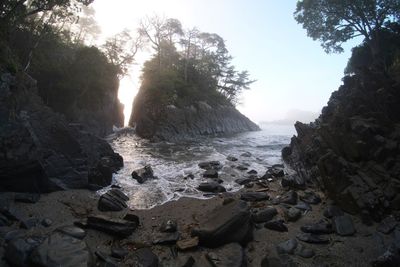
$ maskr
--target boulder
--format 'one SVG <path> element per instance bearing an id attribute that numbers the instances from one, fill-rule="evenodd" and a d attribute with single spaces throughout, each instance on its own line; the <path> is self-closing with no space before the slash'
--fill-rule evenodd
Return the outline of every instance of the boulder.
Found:
<path id="1" fill-rule="evenodd" d="M 334 230 L 332 226 L 332 224 L 323 221 L 316 223 L 312 224 L 308 224 L 300 227 L 301 231 L 306 232 L 304 233 L 321 234 L 330 234 L 334 232 Z"/>
<path id="2" fill-rule="evenodd" d="M 43 238 L 28 238 L 20 237 L 9 241 L 6 247 L 4 256 L 7 261 L 11 264 L 15 266 L 27 267 L 30 265 L 29 261 L 32 251 L 37 247 L 43 242 Z"/>
<path id="3" fill-rule="evenodd" d="M 210 252 L 206 254 L 206 257 L 210 263 L 214 266 L 225 267 L 244 267 L 245 265 L 245 254 L 242 247 L 237 243 L 231 243 L 215 249 Z"/>
<path id="4" fill-rule="evenodd" d="M 128 207 L 127 206 L 126 201 L 130 200 L 129 199 L 123 192 L 118 189 L 113 188 L 102 195 L 101 195 L 98 202 L 98 209 L 101 211 L 119 211 L 123 210 Z"/>
<path id="5" fill-rule="evenodd" d="M 134 251 L 135 252 L 129 254 L 127 258 L 128 258 L 124 263 L 128 266 L 152 267 L 158 267 L 159 265 L 159 260 L 157 256 L 148 248 L 141 248 Z"/>
<path id="6" fill-rule="evenodd" d="M 209 169 L 211 170 L 207 170 L 203 173 L 203 177 L 206 178 L 218 178 L 218 171 L 213 169 Z"/>
<path id="7" fill-rule="evenodd" d="M 260 201 L 268 200 L 269 198 L 268 194 L 264 192 L 243 192 L 240 196 L 241 199 L 245 201 L 253 202 Z"/>
<path id="8" fill-rule="evenodd" d="M 298 243 L 296 239 L 291 239 L 289 240 L 288 240 L 278 244 L 276 247 L 277 253 L 280 254 L 289 254 L 293 255 L 298 245 Z"/>
<path id="9" fill-rule="evenodd" d="M 281 179 L 281 184 L 283 187 L 287 187 L 295 189 L 305 189 L 306 187 L 306 183 L 305 181 L 301 176 L 297 175 L 287 175 Z"/>
<path id="10" fill-rule="evenodd" d="M 333 226 L 337 234 L 343 236 L 350 236 L 354 234 L 355 232 L 355 230 L 353 222 L 350 216 L 348 215 L 344 215 L 342 216 L 338 216 L 333 218 Z"/>
<path id="11" fill-rule="evenodd" d="M 253 228 L 248 205 L 242 201 L 235 201 L 217 208 L 207 215 L 207 217 L 198 224 L 200 225 L 192 230 L 192 236 L 198 236 L 200 244 L 209 247 L 217 247 L 228 243 L 235 242 L 245 244 L 252 239 L 252 232 Z"/>
<path id="12" fill-rule="evenodd" d="M 137 180 L 137 182 L 141 184 L 148 180 L 149 179 L 155 179 L 154 174 L 152 169 L 151 166 L 147 165 L 142 168 L 135 170 L 131 173 L 133 179 Z"/>
<path id="13" fill-rule="evenodd" d="M 136 222 L 132 222 L 124 220 L 108 218 L 109 217 L 99 216 L 89 216 L 87 219 L 87 228 L 89 228 L 104 232 L 115 236 L 124 238 L 132 234 L 138 226 Z"/>
<path id="14" fill-rule="evenodd" d="M 14 197 L 14 199 L 16 202 L 31 203 L 33 204 L 34 203 L 38 202 L 40 199 L 40 194 L 30 193 L 16 193 Z"/>
<path id="15" fill-rule="evenodd" d="M 215 193 L 226 192 L 226 190 L 223 186 L 216 182 L 208 182 L 206 183 L 201 183 L 198 187 L 197 189 L 203 192 L 208 192 Z"/>
<path id="16" fill-rule="evenodd" d="M 269 221 L 273 219 L 274 216 L 278 214 L 277 209 L 272 207 L 267 207 L 269 208 L 261 209 L 254 213 L 252 213 L 252 218 L 253 222 L 257 223 L 261 223 Z"/>
<path id="17" fill-rule="evenodd" d="M 49 266 L 82 267 L 91 266 L 91 256 L 88 248 L 85 242 L 79 239 L 57 232 L 55 232 L 45 239 L 43 243 L 38 246 L 32 253 L 30 259 L 32 263 L 38 266 Z"/>
<path id="18" fill-rule="evenodd" d="M 270 221 L 265 223 L 264 227 L 268 229 L 280 232 L 287 232 L 288 230 L 287 226 L 285 225 L 283 220 L 273 220 L 275 221 Z"/>
<path id="19" fill-rule="evenodd" d="M 300 233 L 295 237 L 301 241 L 308 243 L 317 244 L 326 244 L 330 242 L 330 240 L 329 238 L 325 236 L 317 235 L 309 233 Z"/>

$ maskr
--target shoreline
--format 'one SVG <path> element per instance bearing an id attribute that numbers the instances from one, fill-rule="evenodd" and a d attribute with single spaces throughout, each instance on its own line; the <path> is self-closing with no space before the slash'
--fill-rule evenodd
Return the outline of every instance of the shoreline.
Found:
<path id="1" fill-rule="evenodd" d="M 133 214 L 139 217 L 140 224 L 132 235 L 122 238 L 89 228 L 84 228 L 86 235 L 83 240 L 86 244 L 90 257 L 90 266 L 97 266 L 91 264 L 104 264 L 108 261 L 109 266 L 136 266 L 141 260 L 158 259 L 160 265 L 141 263 L 145 266 L 213 266 L 210 259 L 210 255 L 218 254 L 221 260 L 216 266 L 231 266 L 223 261 L 229 253 L 233 253 L 234 249 L 228 246 L 227 251 L 222 251 L 218 248 L 208 248 L 200 244 L 187 251 L 182 251 L 177 248 L 176 240 L 169 240 L 166 245 L 154 244 L 156 239 L 165 238 L 159 229 L 162 224 L 169 220 L 176 221 L 179 235 L 178 240 L 190 240 L 192 231 L 196 226 L 201 228 L 204 221 L 210 220 L 210 215 L 214 209 L 223 209 L 233 202 L 238 202 L 245 192 L 267 192 L 271 200 L 250 201 L 246 202 L 252 214 L 265 208 L 272 207 L 276 208 L 278 214 L 273 219 L 284 219 L 288 232 L 279 232 L 264 228 L 264 223 L 255 223 L 252 229 L 254 239 L 242 247 L 242 256 L 243 264 L 238 266 L 274 266 L 261 264 L 267 260 L 271 263 L 276 262 L 290 265 L 275 265 L 279 266 L 367 266 L 384 252 L 387 246 L 393 238 L 393 234 L 386 235 L 376 232 L 377 223 L 371 226 L 365 226 L 358 217 L 349 215 L 352 219 L 356 232 L 351 236 L 342 236 L 335 234 L 323 235 L 329 238 L 328 244 L 310 244 L 300 241 L 296 236 L 301 233 L 300 227 L 323 220 L 330 221 L 322 215 L 329 202 L 321 192 L 316 193 L 323 199 L 320 204 L 312 205 L 312 211 L 301 212 L 301 218 L 291 222 L 288 218 L 288 210 L 295 205 L 278 203 L 277 199 L 283 201 L 283 196 L 289 192 L 297 192 L 299 198 L 306 192 L 301 190 L 291 191 L 280 186 L 282 177 L 271 182 L 266 189 L 256 184 L 251 188 L 246 188 L 234 193 L 221 193 L 211 199 L 200 199 L 183 197 L 146 210 L 135 210 L 125 209 L 119 212 L 103 212 L 98 209 L 99 194 L 85 190 L 78 190 L 60 191 L 41 195 L 39 202 L 28 204 L 13 201 L 14 193 L 0 193 L 0 199 L 2 204 L 8 203 L 10 208 L 26 221 L 37 218 L 41 221 L 49 218 L 52 222 L 51 226 L 45 227 L 41 224 L 33 226 L 29 229 L 22 229 L 18 226 L 24 224 L 17 221 L 10 226 L 2 227 L 2 247 L 0 251 L 2 255 L 6 254 L 7 246 L 5 238 L 10 238 L 9 234 L 18 230 L 14 237 L 24 239 L 37 236 L 44 238 L 53 234 L 61 227 L 77 225 L 84 226 L 86 218 L 99 215 L 110 219 L 122 219 L 127 214 Z M 303 258 L 295 253 L 281 254 L 277 252 L 276 245 L 289 240 L 297 240 L 297 246 L 310 249 L 316 254 L 310 258 Z M 116 244 L 128 253 L 123 260 L 111 257 L 112 249 Z M 145 259 L 140 258 L 137 253 L 146 251 Z M 190 265 L 191 258 L 195 262 Z M 295 202 L 300 203 L 300 198 Z"/>

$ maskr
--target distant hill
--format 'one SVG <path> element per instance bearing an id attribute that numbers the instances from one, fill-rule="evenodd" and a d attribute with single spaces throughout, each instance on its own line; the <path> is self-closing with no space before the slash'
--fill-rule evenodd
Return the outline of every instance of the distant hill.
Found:
<path id="1" fill-rule="evenodd" d="M 298 121 L 305 123 L 308 123 L 313 121 L 318 118 L 319 114 L 319 113 L 311 111 L 297 110 L 293 109 L 293 110 L 288 111 L 284 118 L 278 120 L 268 121 L 263 121 L 258 124 L 263 125 L 268 125 L 272 124 L 279 125 L 293 125 Z"/>

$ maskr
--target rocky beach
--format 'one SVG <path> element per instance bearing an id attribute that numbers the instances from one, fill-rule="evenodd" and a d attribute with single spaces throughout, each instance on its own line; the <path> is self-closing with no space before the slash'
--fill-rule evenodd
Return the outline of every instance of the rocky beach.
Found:
<path id="1" fill-rule="evenodd" d="M 391 260 L 396 260 L 396 252 L 400 245 L 400 235 L 395 217 L 388 217 L 380 223 L 363 224 L 359 217 L 345 213 L 321 192 L 314 188 L 306 188 L 301 178 L 286 175 L 282 166 L 277 165 L 267 170 L 264 174 L 246 179 L 244 188 L 235 193 L 221 192 L 208 199 L 183 198 L 146 210 L 131 210 L 125 204 L 128 200 L 122 189 L 114 188 L 101 195 L 85 190 L 71 190 L 39 195 L 35 194 L 1 193 L 1 204 L 2 266 L 78 266 L 367 266 L 373 262 L 374 266 L 389 266 Z"/>

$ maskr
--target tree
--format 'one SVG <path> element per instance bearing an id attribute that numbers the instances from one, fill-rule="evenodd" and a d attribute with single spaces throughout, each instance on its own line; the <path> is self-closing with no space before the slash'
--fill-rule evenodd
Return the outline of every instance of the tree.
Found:
<path id="1" fill-rule="evenodd" d="M 294 15 L 297 22 L 303 25 L 303 28 L 307 30 L 308 36 L 321 42 L 323 47 L 327 53 L 336 52 L 343 52 L 342 44 L 350 39 L 359 36 L 363 36 L 371 51 L 373 57 L 378 58 L 380 53 L 379 34 L 383 28 L 385 28 L 388 23 L 400 21 L 400 0 L 302 0 L 297 2 L 297 7 Z"/>
<path id="2" fill-rule="evenodd" d="M 86 6 L 92 3 L 95 0 L 2 0 L 0 3 L 0 30 L 3 31 L 8 29 L 12 26 L 17 26 L 26 19 L 32 16 L 34 16 L 40 13 L 51 11 L 57 8 L 65 10 L 72 7 L 76 7 L 81 4 L 86 5 Z"/>
<path id="3" fill-rule="evenodd" d="M 158 59 L 159 65 L 161 68 L 162 62 L 162 43 L 168 41 L 170 46 L 175 44 L 175 37 L 183 35 L 183 32 L 181 24 L 178 19 L 167 19 L 164 17 L 155 16 L 151 17 L 147 17 L 141 20 L 139 29 L 138 30 L 140 36 L 144 37 L 144 40 L 151 43 L 153 49 L 156 51 Z"/>
<path id="4" fill-rule="evenodd" d="M 102 46 L 103 50 L 110 62 L 112 64 L 118 67 L 120 71 L 119 73 L 119 77 L 126 75 L 134 61 L 135 56 L 141 47 L 142 47 L 143 41 L 142 37 L 140 35 L 135 37 L 127 30 L 125 30 L 112 37 L 107 39 L 106 43 Z"/>

